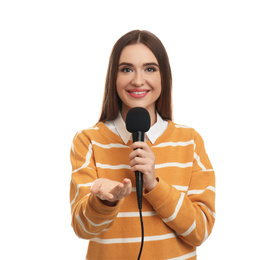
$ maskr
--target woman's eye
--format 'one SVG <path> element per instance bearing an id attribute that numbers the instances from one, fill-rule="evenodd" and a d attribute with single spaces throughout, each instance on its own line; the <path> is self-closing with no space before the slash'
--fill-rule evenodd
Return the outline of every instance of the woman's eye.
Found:
<path id="1" fill-rule="evenodd" d="M 148 72 L 155 72 L 157 70 L 153 67 L 150 67 L 145 70 Z"/>
<path id="2" fill-rule="evenodd" d="M 132 72 L 132 69 L 127 67 L 123 68 L 122 67 L 121 71 L 126 73 L 131 72 Z"/>

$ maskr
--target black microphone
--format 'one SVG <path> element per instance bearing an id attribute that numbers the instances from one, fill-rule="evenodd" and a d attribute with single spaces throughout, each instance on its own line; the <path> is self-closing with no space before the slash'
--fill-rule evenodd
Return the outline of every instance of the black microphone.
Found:
<path id="1" fill-rule="evenodd" d="M 144 142 L 144 138 L 145 132 L 149 131 L 150 125 L 150 116 L 147 110 L 141 107 L 136 107 L 129 110 L 126 117 L 126 127 L 129 132 L 132 133 L 133 142 L 141 141 Z M 143 175 L 140 171 L 135 171 L 136 182 L 136 186 L 138 205 L 138 209 L 142 209 L 143 184 Z"/>

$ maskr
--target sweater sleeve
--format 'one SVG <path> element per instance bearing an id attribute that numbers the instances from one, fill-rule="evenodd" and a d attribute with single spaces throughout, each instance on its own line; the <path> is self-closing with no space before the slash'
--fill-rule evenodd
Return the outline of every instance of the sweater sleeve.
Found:
<path id="1" fill-rule="evenodd" d="M 173 186 L 166 183 L 161 179 L 159 179 L 159 183 L 152 191 L 144 194 L 145 198 L 150 202 L 164 223 L 174 230 L 181 239 L 192 246 L 199 246 L 204 242 L 211 233 L 215 220 L 215 175 L 205 150 L 203 141 L 200 135 L 195 131 L 195 141 L 193 157 L 193 164 L 190 183 L 186 194 L 178 190 Z"/>
<path id="2" fill-rule="evenodd" d="M 93 147 L 91 142 L 84 132 L 76 134 L 73 140 L 70 156 L 72 167 L 72 174 L 70 186 L 70 199 L 72 218 L 72 226 L 77 236 L 86 239 L 90 239 L 95 237 L 107 230 L 112 226 L 120 208 L 123 202 L 121 199 L 115 207 L 108 207 L 101 202 L 98 197 L 90 193 L 90 191 L 93 181 L 97 179 L 96 165 L 94 160 Z"/>

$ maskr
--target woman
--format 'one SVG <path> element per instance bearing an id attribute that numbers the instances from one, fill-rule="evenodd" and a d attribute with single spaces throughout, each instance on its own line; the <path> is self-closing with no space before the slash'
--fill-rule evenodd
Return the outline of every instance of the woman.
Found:
<path id="1" fill-rule="evenodd" d="M 86 259 L 136 259 L 141 241 L 141 232 L 136 199 L 134 171 L 138 170 L 143 173 L 144 194 L 142 211 L 145 229 L 145 242 L 142 254 L 142 259 L 196 259 L 196 247 L 202 244 L 212 231 L 215 219 L 214 207 L 215 191 L 215 179 L 214 172 L 204 148 L 203 140 L 194 129 L 172 123 L 171 92 L 172 81 L 168 57 L 165 49 L 159 39 L 150 32 L 136 30 L 128 33 L 120 38 L 113 48 L 110 58 L 106 80 L 102 111 L 99 122 L 93 127 L 77 133 L 74 138 L 71 153 L 71 160 L 73 169 L 70 194 L 72 214 L 72 225 L 77 236 L 90 240 Z M 146 133 L 145 142 L 132 143 L 130 133 L 126 132 L 124 120 L 129 109 L 134 107 L 143 107 L 148 110 L 151 120 L 151 129 Z"/>

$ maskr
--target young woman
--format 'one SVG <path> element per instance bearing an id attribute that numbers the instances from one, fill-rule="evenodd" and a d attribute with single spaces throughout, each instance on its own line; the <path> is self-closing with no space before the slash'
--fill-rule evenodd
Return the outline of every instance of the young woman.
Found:
<path id="1" fill-rule="evenodd" d="M 203 141 L 199 134 L 192 128 L 176 124 L 172 121 L 172 108 L 171 95 L 172 83 L 171 72 L 168 58 L 165 48 L 158 38 L 150 32 L 136 30 L 128 33 L 120 38 L 114 46 L 110 58 L 106 80 L 102 110 L 99 122 L 93 127 L 77 133 L 74 138 L 71 153 L 71 160 L 73 169 L 70 194 L 72 217 L 72 226 L 77 236 L 89 240 L 89 244 L 86 259 L 137 259 L 139 249 L 141 241 L 141 232 L 135 188 L 135 170 L 143 172 L 144 194 L 142 211 L 145 229 L 145 241 L 141 259 L 196 259 L 196 247 L 202 244 L 207 238 L 211 232 L 215 221 L 215 175 L 205 150 Z M 145 142 L 138 142 L 132 143 L 131 134 L 127 132 L 124 122 L 128 111 L 134 107 L 142 107 L 148 110 L 151 120 L 151 127 L 145 136 Z"/>

